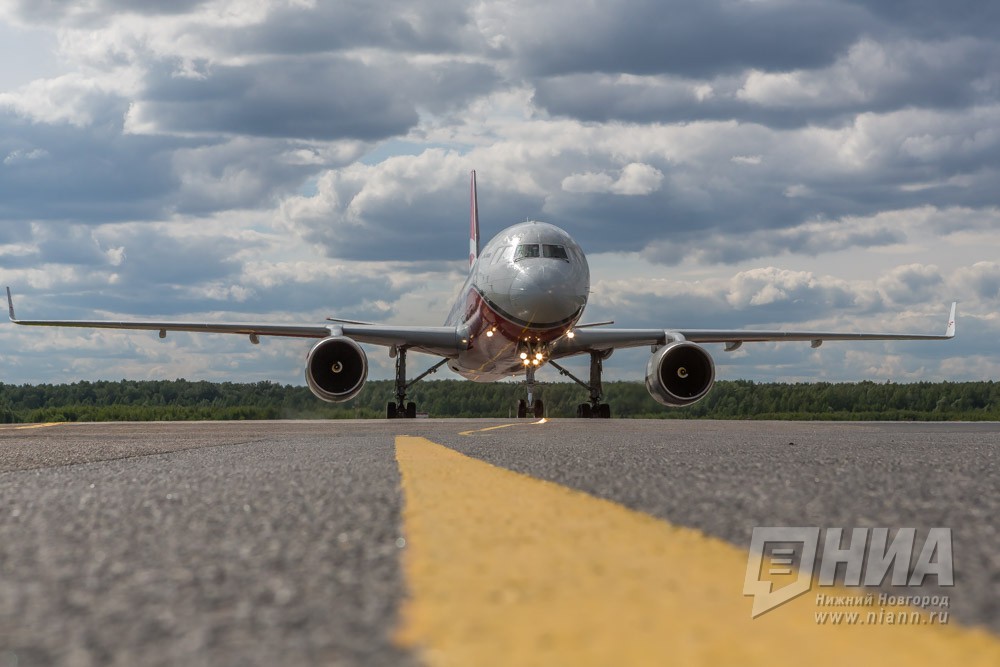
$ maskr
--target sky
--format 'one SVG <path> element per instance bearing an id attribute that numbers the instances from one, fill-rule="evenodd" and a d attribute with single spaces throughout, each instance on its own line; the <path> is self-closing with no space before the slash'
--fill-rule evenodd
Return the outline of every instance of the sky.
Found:
<path id="1" fill-rule="evenodd" d="M 958 339 L 945 343 L 748 344 L 734 353 L 710 345 L 720 378 L 765 381 L 980 381 L 1000 377 L 1000 4 L 992 0 L 839 0 L 610 0 L 603 2 L 508 0 L 340 0 L 333 2 L 302 0 L 0 0 L 0 284 L 11 285 L 20 318 L 129 318 L 315 323 L 328 316 L 400 324 L 441 325 L 467 271 L 468 179 L 477 170 L 483 237 L 528 218 L 558 224 L 577 239 L 590 259 L 592 294 L 583 320 L 656 328 L 790 328 L 938 333 L 945 329 L 949 302 L 959 300 Z M 265 339 L 257 347 L 236 336 L 28 329 L 0 322 L 0 383 L 58 383 L 100 379 L 201 379 L 301 383 L 309 341 Z M 643 379 L 648 350 L 618 351 L 605 365 L 607 379 Z M 384 349 L 368 348 L 372 379 L 389 377 L 393 365 Z M 415 354 L 410 370 L 417 372 L 434 361 Z M 539 380 L 560 379 L 551 368 Z"/>

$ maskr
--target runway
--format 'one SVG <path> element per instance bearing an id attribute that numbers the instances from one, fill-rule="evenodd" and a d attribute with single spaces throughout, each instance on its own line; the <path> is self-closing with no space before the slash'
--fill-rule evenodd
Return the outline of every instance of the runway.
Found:
<path id="1" fill-rule="evenodd" d="M 879 662 L 1000 665 L 1000 424 L 820 423 L 602 420 L 403 420 L 382 421 L 0 425 L 0 665 L 487 665 L 838 664 Z M 761 526 L 876 527 L 951 528 L 955 586 L 884 587 L 873 594 L 948 596 L 947 623 L 929 623 L 924 610 L 917 625 L 833 624 L 818 620 L 817 589 L 755 619 L 743 590 L 751 532 Z M 863 595 L 871 589 L 824 588 L 837 596 Z"/>

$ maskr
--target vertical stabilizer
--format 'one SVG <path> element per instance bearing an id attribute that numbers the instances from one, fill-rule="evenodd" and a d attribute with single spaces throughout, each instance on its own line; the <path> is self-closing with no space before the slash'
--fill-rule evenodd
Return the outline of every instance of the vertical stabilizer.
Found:
<path id="1" fill-rule="evenodd" d="M 479 223 L 476 182 L 476 173 L 474 169 L 471 173 L 471 185 L 470 206 L 471 210 L 470 217 L 470 235 L 469 254 L 470 268 L 474 264 L 479 252 Z"/>

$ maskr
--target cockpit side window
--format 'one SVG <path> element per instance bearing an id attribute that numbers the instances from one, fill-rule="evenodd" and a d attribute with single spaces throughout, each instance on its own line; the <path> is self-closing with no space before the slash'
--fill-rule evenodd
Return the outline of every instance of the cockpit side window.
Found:
<path id="1" fill-rule="evenodd" d="M 514 262 L 527 258 L 535 258 L 539 257 L 539 244 L 522 244 L 517 247 L 514 256 Z"/>
<path id="2" fill-rule="evenodd" d="M 543 257 L 561 259 L 566 261 L 570 261 L 565 248 L 566 247 L 559 245 L 542 244 L 542 251 Z"/>

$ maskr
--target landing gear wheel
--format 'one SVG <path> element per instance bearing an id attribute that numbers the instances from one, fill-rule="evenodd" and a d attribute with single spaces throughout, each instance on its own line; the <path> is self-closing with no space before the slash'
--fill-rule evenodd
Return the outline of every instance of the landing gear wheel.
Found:
<path id="1" fill-rule="evenodd" d="M 407 382 L 406 377 L 406 365 L 407 349 L 404 345 L 399 347 L 393 346 L 390 351 L 390 357 L 395 357 L 396 376 L 395 381 L 395 390 L 396 402 L 386 404 L 386 419 L 403 418 L 408 418 L 412 419 L 416 417 L 416 403 L 406 401 L 407 390 L 414 384 L 426 376 L 435 372 L 449 360 L 446 358 L 442 359 L 411 381 Z"/>
<path id="2" fill-rule="evenodd" d="M 517 418 L 521 419 L 526 418 L 527 414 L 527 405 L 525 400 L 522 399 L 518 401 L 517 408 Z"/>
<path id="3" fill-rule="evenodd" d="M 544 418 L 544 403 L 539 399 L 535 399 L 533 406 L 533 412 L 535 418 Z"/>
<path id="4" fill-rule="evenodd" d="M 606 403 L 600 403 L 603 398 L 603 390 L 601 380 L 603 361 L 610 355 L 610 351 L 591 351 L 590 356 L 590 382 L 588 383 L 578 378 L 566 369 L 560 366 L 557 362 L 550 359 L 548 363 L 554 367 L 563 375 L 568 377 L 589 391 L 589 402 L 578 404 L 576 408 L 576 417 L 581 418 L 601 418 L 606 419 L 610 418 L 610 406 Z"/>

